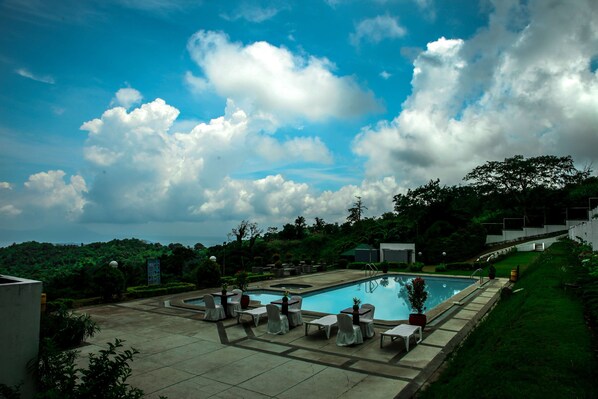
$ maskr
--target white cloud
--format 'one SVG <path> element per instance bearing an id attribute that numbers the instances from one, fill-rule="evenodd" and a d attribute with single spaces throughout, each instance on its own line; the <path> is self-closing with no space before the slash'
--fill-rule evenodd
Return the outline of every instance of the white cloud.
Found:
<path id="1" fill-rule="evenodd" d="M 284 48 L 274 46 L 266 42 L 257 42 L 245 46 L 230 41 L 227 35 L 217 32 L 199 31 L 190 38 L 187 47 L 192 57 L 202 69 L 206 79 L 218 94 L 231 99 L 251 115 L 260 115 L 276 124 L 304 118 L 313 121 L 318 121 L 330 118 L 345 118 L 379 110 L 379 106 L 371 91 L 362 89 L 352 76 L 337 77 L 333 74 L 334 66 L 330 61 L 324 58 L 298 56 Z"/>
<path id="2" fill-rule="evenodd" d="M 134 105 L 140 104 L 143 98 L 140 92 L 133 88 L 128 87 L 126 88 L 122 88 L 118 90 L 115 94 L 115 98 L 112 100 L 111 105 L 121 106 L 127 109 Z"/>
<path id="3" fill-rule="evenodd" d="M 350 35 L 350 41 L 354 46 L 359 46 L 362 41 L 366 41 L 374 43 L 378 43 L 385 39 L 394 39 L 402 37 L 406 34 L 406 29 L 398 23 L 398 20 L 388 15 L 378 16 L 360 21 L 355 28 L 355 32 Z"/>
<path id="4" fill-rule="evenodd" d="M 23 77 L 36 81 L 48 84 L 55 84 L 55 80 L 52 76 L 46 75 L 40 75 L 34 74 L 28 70 L 24 68 L 20 68 L 15 70 L 16 71 L 14 72 Z"/>
<path id="5" fill-rule="evenodd" d="M 595 129 L 598 124 L 598 74 L 592 72 L 589 66 L 598 46 L 598 10 L 589 0 L 569 4 L 533 1 L 526 5 L 496 1 L 488 26 L 467 40 L 441 38 L 430 43 L 414 62 L 411 96 L 404 102 L 402 111 L 393 121 L 382 121 L 376 125 L 364 128 L 354 141 L 353 151 L 367 158 L 367 175 L 374 177 L 394 174 L 404 183 L 419 184 L 438 176 L 448 183 L 458 183 L 469 170 L 486 161 L 521 154 L 532 156 L 542 154 L 571 154 L 579 163 L 595 161 L 598 157 L 598 136 Z"/>
<path id="6" fill-rule="evenodd" d="M 0 189 L 11 190 L 13 189 L 12 185 L 8 182 L 0 182 Z"/>
<path id="7" fill-rule="evenodd" d="M 384 80 L 388 80 L 392 75 L 392 74 L 386 71 L 381 71 L 383 72 L 380 72 L 379 76 L 383 78 Z"/>
<path id="8" fill-rule="evenodd" d="M 255 4 L 241 3 L 235 10 L 230 13 L 222 14 L 222 18 L 231 21 L 235 21 L 240 19 L 244 19 L 250 22 L 256 23 L 260 23 L 273 18 L 283 9 L 275 7 L 261 7 Z"/>
<path id="9" fill-rule="evenodd" d="M 205 92 L 205 91 L 209 90 L 210 86 L 208 82 L 204 79 L 199 77 L 194 76 L 192 72 L 187 71 L 184 78 L 185 82 L 192 92 L 199 93 Z"/>

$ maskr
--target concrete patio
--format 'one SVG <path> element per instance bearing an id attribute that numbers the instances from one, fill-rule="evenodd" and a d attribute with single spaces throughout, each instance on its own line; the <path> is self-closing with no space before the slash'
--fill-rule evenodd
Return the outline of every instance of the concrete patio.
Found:
<path id="1" fill-rule="evenodd" d="M 448 355 L 491 308 L 499 298 L 500 290 L 508 281 L 504 279 L 496 279 L 472 291 L 456 305 L 452 303 L 434 318 L 425 329 L 423 342 L 417 345 L 412 342 L 410 351 L 406 354 L 404 340 L 385 341 L 384 347 L 380 348 L 380 333 L 390 327 L 376 324 L 376 336 L 355 347 L 336 347 L 336 328 L 327 340 L 324 331 L 311 330 L 308 336 L 304 335 L 304 326 L 299 326 L 283 336 L 266 334 L 267 321 L 265 316 L 256 328 L 252 322 L 237 324 L 236 318 L 214 323 L 202 321 L 203 313 L 196 310 L 172 307 L 168 304 L 178 298 L 161 297 L 83 308 L 78 311 L 88 313 L 101 326 L 101 332 L 88 341 L 88 345 L 81 347 L 81 364 L 85 363 L 88 352 L 96 352 L 115 338 L 124 339 L 124 347 L 133 347 L 140 352 L 132 362 L 133 374 L 128 383 L 144 390 L 147 398 L 159 398 L 161 394 L 172 399 L 193 398 L 303 398 L 315 395 L 319 398 L 403 398 L 411 397 L 434 373 Z M 295 278 L 293 283 L 315 278 L 332 283 L 348 277 L 345 273 L 332 272 Z M 202 291 L 177 296 L 182 297 L 202 296 Z"/>

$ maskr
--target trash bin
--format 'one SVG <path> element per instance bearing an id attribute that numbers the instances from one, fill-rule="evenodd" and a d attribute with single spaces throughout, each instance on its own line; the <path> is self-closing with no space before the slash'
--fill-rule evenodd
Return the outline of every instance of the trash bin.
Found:
<path id="1" fill-rule="evenodd" d="M 516 282 L 518 278 L 518 273 L 517 269 L 513 269 L 511 270 L 510 281 L 512 282 Z"/>

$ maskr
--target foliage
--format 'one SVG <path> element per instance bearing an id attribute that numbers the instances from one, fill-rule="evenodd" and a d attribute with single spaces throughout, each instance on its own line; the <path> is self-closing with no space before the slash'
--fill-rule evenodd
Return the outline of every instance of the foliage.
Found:
<path id="1" fill-rule="evenodd" d="M 175 283 L 170 283 L 158 285 L 147 285 L 131 287 L 127 288 L 127 296 L 131 298 L 143 298 L 162 295 L 179 293 L 189 291 L 196 289 L 195 284 L 188 283 L 182 282 L 173 282 Z"/>
<path id="2" fill-rule="evenodd" d="M 20 397 L 20 386 L 14 386 L 12 387 L 5 384 L 0 384 L 0 398 L 5 399 L 19 399 Z"/>
<path id="3" fill-rule="evenodd" d="M 125 277 L 121 271 L 108 265 L 104 265 L 97 268 L 92 275 L 92 289 L 94 294 L 99 295 L 106 301 L 111 301 L 115 296 L 120 299 L 125 287 Z"/>
<path id="4" fill-rule="evenodd" d="M 123 340 L 115 339 L 114 343 L 108 343 L 108 349 L 100 350 L 99 355 L 89 354 L 89 369 L 76 369 L 77 351 L 60 351 L 47 341 L 40 352 L 37 370 L 40 392 L 35 398 L 42 399 L 58 398 L 65 399 L 138 399 L 144 395 L 143 391 L 129 386 L 125 381 L 131 376 L 131 368 L 128 363 L 133 360 L 133 356 L 138 353 L 135 349 L 121 349 Z"/>
<path id="5" fill-rule="evenodd" d="M 360 298 L 356 297 L 354 297 L 353 300 L 353 306 L 359 306 L 361 302 Z"/>
<path id="6" fill-rule="evenodd" d="M 488 276 L 490 279 L 494 279 L 496 276 L 496 269 L 494 265 L 492 264 L 490 264 L 488 268 Z"/>
<path id="7" fill-rule="evenodd" d="M 364 211 L 368 209 L 363 203 L 361 196 L 356 196 L 356 202 L 354 202 L 352 207 L 347 210 L 349 214 L 346 219 L 347 222 L 352 224 L 361 221 Z"/>
<path id="8" fill-rule="evenodd" d="M 470 335 L 449 360 L 448 365 L 436 381 L 417 397 L 424 398 L 522 398 L 587 398 L 598 397 L 598 388 L 594 382 L 598 371 L 598 364 L 592 343 L 592 332 L 585 324 L 581 300 L 562 284 L 576 281 L 579 268 L 576 258 L 571 252 L 569 243 L 554 243 L 528 267 L 527 272 L 517 283 L 516 287 L 524 290 L 500 301 L 497 305 Z M 498 374 L 502 383 L 484 383 L 483 394 L 480 393 L 480 382 Z M 564 339 L 562 331 L 567 331 L 567 335 L 576 339 Z"/>
<path id="9" fill-rule="evenodd" d="M 420 262 L 415 262 L 409 265 L 409 270 L 413 272 L 421 272 L 423 268 L 424 264 Z"/>
<path id="10" fill-rule="evenodd" d="M 417 311 L 418 314 L 422 314 L 425 309 L 425 303 L 427 299 L 428 295 L 426 288 L 426 284 L 424 279 L 420 277 L 416 277 L 409 283 L 405 285 L 407 291 L 408 299 L 413 310 Z"/>
<path id="11" fill-rule="evenodd" d="M 196 284 L 198 288 L 214 287 L 218 286 L 220 282 L 220 266 L 216 262 L 206 259 L 201 263 L 200 263 L 196 270 Z"/>
<path id="12" fill-rule="evenodd" d="M 246 291 L 247 290 L 248 278 L 249 276 L 247 272 L 243 270 L 240 270 L 235 273 L 235 281 L 237 288 L 238 288 L 242 291 Z"/>
<path id="13" fill-rule="evenodd" d="M 57 348 L 61 350 L 73 348 L 81 344 L 85 338 L 92 337 L 100 330 L 96 323 L 92 320 L 90 316 L 85 314 L 76 316 L 72 313 L 67 311 L 65 307 L 61 307 L 57 310 L 50 313 L 43 313 L 41 317 L 40 328 L 40 339 L 48 339 L 52 340 Z"/>

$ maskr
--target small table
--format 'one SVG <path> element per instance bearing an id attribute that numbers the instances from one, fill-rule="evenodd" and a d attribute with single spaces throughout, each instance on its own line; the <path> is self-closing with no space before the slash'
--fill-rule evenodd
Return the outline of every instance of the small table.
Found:
<path id="1" fill-rule="evenodd" d="M 361 307 L 358 309 L 357 318 L 352 307 L 350 307 L 345 309 L 341 310 L 341 313 L 349 314 L 353 315 L 353 324 L 355 325 L 359 325 L 359 317 L 360 317 L 370 312 L 372 310 L 369 308 L 365 308 Z"/>
<path id="2" fill-rule="evenodd" d="M 221 290 L 220 292 L 215 292 L 211 294 L 215 297 L 220 297 L 221 301 L 221 304 L 223 307 L 225 315 L 227 318 L 231 315 L 228 314 L 227 300 L 229 296 L 230 297 L 237 295 L 235 293 L 227 291 L 224 295 Z"/>
<path id="3" fill-rule="evenodd" d="M 416 331 L 420 337 L 416 338 L 416 343 L 420 343 L 423 337 L 422 334 L 422 329 L 420 326 L 404 324 L 400 325 L 395 327 L 382 333 L 380 337 L 380 349 L 383 345 L 383 340 L 385 336 L 389 336 L 391 338 L 391 342 L 399 338 L 403 338 L 405 342 L 406 350 L 408 353 L 409 349 L 409 341 L 411 336 L 415 336 Z"/>
<path id="4" fill-rule="evenodd" d="M 281 313 L 286 316 L 288 316 L 288 306 L 291 305 L 298 303 L 300 301 L 297 299 L 288 299 L 288 301 L 284 302 L 281 297 L 281 299 L 270 302 L 272 303 L 270 304 L 281 305 Z"/>

